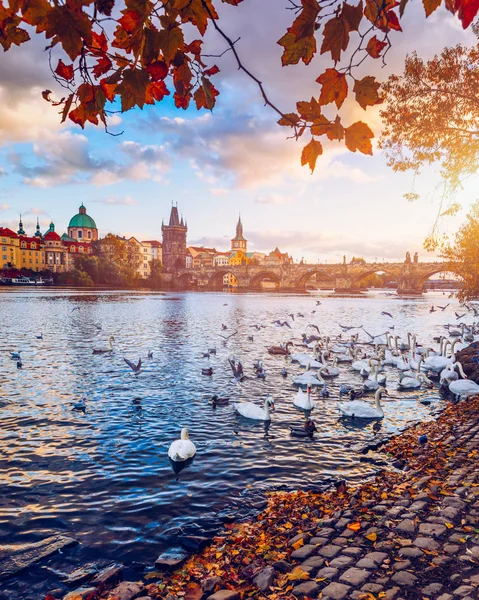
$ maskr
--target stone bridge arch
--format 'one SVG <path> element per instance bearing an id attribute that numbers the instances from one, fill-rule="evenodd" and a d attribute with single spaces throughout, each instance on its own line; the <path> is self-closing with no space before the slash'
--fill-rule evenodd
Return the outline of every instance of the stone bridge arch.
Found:
<path id="1" fill-rule="evenodd" d="M 187 289 L 196 288 L 198 285 L 198 280 L 194 272 L 182 272 L 177 275 L 175 283 L 175 287 L 181 289 Z"/>
<path id="2" fill-rule="evenodd" d="M 236 272 L 234 268 L 226 268 L 220 268 L 216 270 L 209 276 L 208 283 L 208 287 L 217 288 L 222 288 L 223 284 L 224 276 L 230 274 L 234 275 L 238 282 L 238 286 L 243 288 L 242 281 L 242 277 L 240 273 Z"/>
<path id="3" fill-rule="evenodd" d="M 454 265 L 447 263 L 442 264 L 438 264 L 433 267 L 418 274 L 416 276 L 413 281 L 414 287 L 422 290 L 426 281 L 435 274 L 448 272 L 452 273 L 458 277 L 461 282 L 460 275 Z"/>
<path id="4" fill-rule="evenodd" d="M 387 281 L 394 281 L 398 282 L 402 274 L 398 271 L 393 271 L 387 268 L 384 268 L 379 265 L 365 270 L 360 272 L 359 274 L 355 274 L 352 278 L 351 287 L 356 288 L 360 287 L 361 281 L 367 277 L 379 273 L 383 273 L 387 275 Z"/>
<path id="5" fill-rule="evenodd" d="M 255 288 L 260 288 L 263 281 L 268 280 L 272 281 L 277 284 L 278 288 L 282 287 L 281 286 L 281 275 L 270 269 L 265 269 L 258 272 L 251 276 L 250 287 Z"/>
<path id="6" fill-rule="evenodd" d="M 320 275 L 322 281 L 329 281 L 334 285 L 337 275 L 337 274 L 328 271 L 323 268 L 319 267 L 309 269 L 300 276 L 296 281 L 295 286 L 299 289 L 305 289 L 307 284 L 310 279 L 316 275 Z"/>

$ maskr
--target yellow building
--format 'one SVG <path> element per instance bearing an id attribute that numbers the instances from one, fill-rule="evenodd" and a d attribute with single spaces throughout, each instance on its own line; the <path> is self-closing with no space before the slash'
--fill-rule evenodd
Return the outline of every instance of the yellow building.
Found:
<path id="1" fill-rule="evenodd" d="M 11 229 L 0 227 L 0 266 L 2 269 L 15 268 L 20 268 L 17 266 L 21 263 L 20 258 L 20 244 L 18 235 L 13 231 Z"/>
<path id="2" fill-rule="evenodd" d="M 39 223 L 37 218 L 37 224 L 36 231 L 33 237 L 29 237 L 23 229 L 23 224 L 20 216 L 19 228 L 17 232 L 19 240 L 19 248 L 20 252 L 19 261 L 15 268 L 20 268 L 29 269 L 37 272 L 43 270 L 44 260 L 44 245 L 40 229 Z"/>

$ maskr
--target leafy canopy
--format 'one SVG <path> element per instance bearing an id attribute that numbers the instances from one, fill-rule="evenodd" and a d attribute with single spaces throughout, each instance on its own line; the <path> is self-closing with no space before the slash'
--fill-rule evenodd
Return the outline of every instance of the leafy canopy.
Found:
<path id="1" fill-rule="evenodd" d="M 446 48 L 441 54 L 426 62 L 419 58 L 415 53 L 407 57 L 403 75 L 391 76 L 382 88 L 386 101 L 381 114 L 384 126 L 379 143 L 385 152 L 389 165 L 396 171 L 412 171 L 417 174 L 423 166 L 438 163 L 447 192 L 455 192 L 464 178 L 476 172 L 479 161 L 479 99 L 477 94 L 479 87 L 479 47 L 465 48 L 459 45 L 452 48 Z M 449 215 L 459 207 L 454 203 L 448 210 Z"/>
<path id="2" fill-rule="evenodd" d="M 476 201 L 466 217 L 466 221 L 457 232 L 455 238 L 454 243 L 447 243 L 443 245 L 442 257 L 448 260 L 454 267 L 454 272 L 458 274 L 463 282 L 463 286 L 458 293 L 459 300 L 467 300 L 479 297 L 479 201 Z"/>
<path id="3" fill-rule="evenodd" d="M 311 137 L 302 153 L 302 162 L 313 170 L 322 150 L 321 137 L 344 143 L 350 151 L 372 154 L 372 130 L 362 121 L 344 125 L 339 113 L 345 99 L 350 94 L 364 110 L 382 102 L 378 83 L 372 75 L 358 79 L 354 76 L 355 68 L 370 59 L 383 61 L 391 45 L 390 32 L 402 30 L 400 22 L 409 0 L 361 0 L 353 6 L 344 0 L 289 0 L 294 18 L 292 24 L 277 43 L 283 48 L 282 63 L 286 67 L 301 62 L 308 65 L 317 53 L 329 55 L 330 65 L 315 78 L 320 87 L 317 96 L 297 103 L 296 112 L 285 113 L 269 100 L 262 83 L 241 61 L 236 44 L 221 27 L 217 9 L 220 4 L 240 5 L 244 0 L 12 0 L 0 0 L 0 43 L 4 50 L 28 42 L 30 35 L 25 26 L 29 25 L 49 40 L 48 51 L 59 47 L 64 53 L 52 71 L 54 78 L 67 90 L 64 97 L 54 101 L 49 90 L 43 91 L 43 98 L 60 108 L 62 122 L 69 119 L 83 128 L 87 122 L 107 125 L 107 117 L 114 108 L 113 102 L 118 101 L 122 111 L 157 103 L 172 93 L 177 108 L 186 109 L 193 101 L 198 109 L 213 110 L 219 92 L 210 79 L 220 71 L 203 52 L 203 37 L 209 25 L 213 26 L 235 57 L 239 68 L 256 82 L 266 103 L 280 115 L 279 125 L 292 128 L 296 140 L 308 131 Z M 458 16 L 464 29 L 469 26 L 479 10 L 479 0 L 445 0 L 446 9 Z M 422 0 L 426 17 L 438 8 L 443 0 Z M 334 103 L 337 113 L 326 117 L 323 108 Z M 192 28 L 185 25 L 193 26 L 195 40 L 187 38 Z M 255 0 L 260 8 L 262 0 Z"/>

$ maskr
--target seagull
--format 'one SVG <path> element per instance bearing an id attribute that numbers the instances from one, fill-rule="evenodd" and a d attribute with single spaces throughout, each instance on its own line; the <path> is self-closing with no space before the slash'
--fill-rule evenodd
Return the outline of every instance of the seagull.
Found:
<path id="1" fill-rule="evenodd" d="M 285 326 L 290 327 L 288 328 L 292 329 L 291 324 L 287 321 L 282 321 L 278 319 L 272 323 L 282 327 Z"/>
<path id="2" fill-rule="evenodd" d="M 75 310 L 79 310 L 79 307 L 74 307 L 71 312 L 74 312 Z"/>
<path id="3" fill-rule="evenodd" d="M 304 314 L 303 313 L 299 313 L 298 311 L 297 316 L 299 316 L 297 317 L 304 318 Z"/>
<path id="4" fill-rule="evenodd" d="M 463 318 L 468 313 L 462 313 L 464 314 L 460 315 L 456 312 L 455 313 L 456 319 L 459 320 Z"/>
<path id="5" fill-rule="evenodd" d="M 137 364 L 136 365 L 132 362 L 125 358 L 124 359 L 125 363 L 136 373 L 139 373 L 141 369 L 142 361 L 140 357 L 139 360 Z"/>
<path id="6" fill-rule="evenodd" d="M 436 311 L 435 307 L 433 306 L 435 305 L 432 305 L 429 312 L 431 313 Z"/>
<path id="7" fill-rule="evenodd" d="M 21 352 L 20 350 L 17 352 L 10 352 L 11 358 L 11 359 L 16 360 L 21 360 Z"/>
<path id="8" fill-rule="evenodd" d="M 41 335 L 35 336 L 36 339 L 43 340 L 43 333 L 39 334 Z"/>
<path id="9" fill-rule="evenodd" d="M 311 327 L 317 330 L 317 331 L 320 336 L 320 331 L 318 326 L 314 324 L 310 324 L 306 327 Z"/>
<path id="10" fill-rule="evenodd" d="M 222 330 L 226 330 L 229 328 L 225 325 L 223 324 L 221 325 L 222 329 Z"/>
<path id="11" fill-rule="evenodd" d="M 235 360 L 233 359 L 229 359 L 229 363 L 233 373 L 234 379 L 236 383 L 243 381 L 244 377 L 244 373 L 243 368 L 241 361 L 238 361 L 237 365 L 235 364 Z"/>
<path id="12" fill-rule="evenodd" d="M 442 310 L 443 311 L 449 306 L 449 302 L 448 304 L 444 306 L 439 306 L 438 304 L 438 308 Z"/>
<path id="13" fill-rule="evenodd" d="M 291 314 L 287 315 L 291 317 L 294 322 L 295 319 L 295 315 L 293 313 L 289 313 Z"/>
<path id="14" fill-rule="evenodd" d="M 152 359 L 153 357 L 153 353 L 152 351 L 148 351 L 147 357 L 148 359 Z"/>
<path id="15" fill-rule="evenodd" d="M 222 336 L 224 335 L 219 334 L 223 339 L 227 341 L 229 339 L 238 333 L 237 329 L 236 331 L 231 334 L 227 336 Z"/>
<path id="16" fill-rule="evenodd" d="M 317 306 L 321 305 L 321 301 L 317 300 L 319 301 L 316 301 L 316 306 Z"/>
<path id="17" fill-rule="evenodd" d="M 382 311 L 381 314 L 382 315 L 388 316 L 392 318 L 393 318 L 393 315 L 390 313 L 386 311 Z"/>
<path id="18" fill-rule="evenodd" d="M 212 349 L 208 349 L 208 353 L 211 355 L 216 355 L 216 348 L 210 348 Z"/>
<path id="19" fill-rule="evenodd" d="M 362 328 L 362 324 L 361 326 L 345 326 L 338 323 L 339 327 L 345 332 L 346 332 L 353 329 L 358 329 Z"/>

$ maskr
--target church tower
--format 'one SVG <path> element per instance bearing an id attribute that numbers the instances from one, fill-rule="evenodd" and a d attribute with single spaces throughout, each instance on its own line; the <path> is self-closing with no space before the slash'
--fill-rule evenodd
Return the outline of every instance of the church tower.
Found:
<path id="1" fill-rule="evenodd" d="M 241 251 L 246 255 L 247 247 L 247 240 L 243 236 L 243 225 L 241 221 L 241 215 L 239 215 L 238 222 L 236 226 L 236 235 L 231 241 L 231 252 Z"/>
<path id="2" fill-rule="evenodd" d="M 187 225 L 182 216 L 180 220 L 177 206 L 172 205 L 169 222 L 169 225 L 162 224 L 162 234 L 163 238 L 162 251 L 162 260 L 163 264 L 167 270 L 174 271 L 180 269 L 186 268 L 186 261 L 187 249 L 186 245 L 187 229 Z"/>

